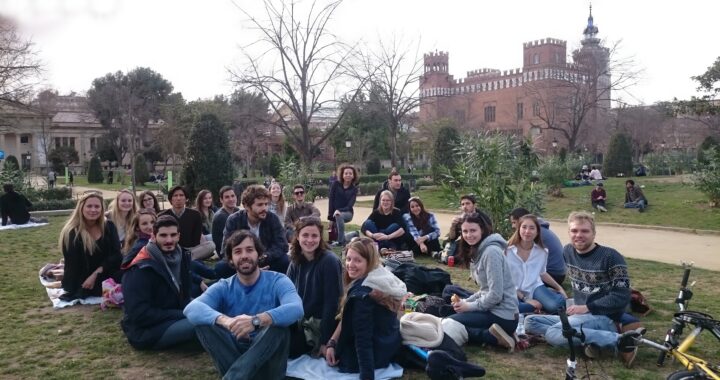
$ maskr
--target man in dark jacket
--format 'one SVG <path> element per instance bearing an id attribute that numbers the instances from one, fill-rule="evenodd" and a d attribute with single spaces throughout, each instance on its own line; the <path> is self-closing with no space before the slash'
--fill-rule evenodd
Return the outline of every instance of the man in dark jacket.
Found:
<path id="1" fill-rule="evenodd" d="M 249 230 L 260 239 L 266 250 L 266 258 L 260 258 L 260 267 L 269 266 L 270 270 L 285 274 L 289 266 L 288 247 L 284 227 L 278 216 L 268 211 L 268 206 L 271 195 L 269 191 L 260 185 L 253 185 L 246 188 L 242 195 L 241 200 L 244 209 L 234 213 L 228 217 L 223 234 L 223 247 L 228 237 L 238 230 Z"/>
<path id="2" fill-rule="evenodd" d="M 400 174 L 396 170 L 392 170 L 389 175 L 382 188 L 376 194 L 373 205 L 373 209 L 377 209 L 379 207 L 380 195 L 384 190 L 389 190 L 393 193 L 395 201 L 394 202 L 394 207 L 400 209 L 403 215 L 409 212 L 409 200 L 411 196 L 410 191 L 404 187 L 401 180 L 402 178 Z"/>
<path id="3" fill-rule="evenodd" d="M 223 258 L 224 252 L 222 245 L 223 233 L 228 217 L 239 210 L 237 206 L 237 197 L 233 188 L 229 186 L 223 186 L 219 192 L 219 196 L 222 206 L 222 208 L 215 213 L 213 217 L 212 228 L 212 236 L 216 249 L 217 253 L 220 258 Z"/>
<path id="4" fill-rule="evenodd" d="M 189 251 L 182 249 L 178 244 L 180 236 L 178 221 L 172 216 L 165 215 L 159 217 L 153 227 L 153 239 L 129 262 L 123 263 L 122 268 L 126 271 L 123 277 L 124 315 L 121 325 L 130 345 L 137 349 L 162 349 L 197 339 L 193 326 L 183 314 L 183 309 L 190 301 L 191 282 L 190 265 L 191 260 Z"/>
<path id="5" fill-rule="evenodd" d="M 0 196 L 0 210 L 2 217 L 2 226 L 8 225 L 8 219 L 10 219 L 11 223 L 17 225 L 26 224 L 31 218 L 28 210 L 32 207 L 31 202 L 24 196 L 14 191 L 13 185 L 9 183 L 3 185 L 4 195 Z"/>

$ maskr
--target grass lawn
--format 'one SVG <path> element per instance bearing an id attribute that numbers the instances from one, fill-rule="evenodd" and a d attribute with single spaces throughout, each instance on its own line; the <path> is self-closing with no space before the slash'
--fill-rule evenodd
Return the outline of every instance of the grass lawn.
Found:
<path id="1" fill-rule="evenodd" d="M 613 178 L 603 181 L 608 196 L 607 207 L 609 212 L 605 213 L 595 212 L 596 221 L 628 224 L 651 225 L 710 230 L 720 230 L 720 208 L 711 208 L 706 196 L 693 187 L 691 183 L 683 181 L 683 177 L 642 177 L 634 178 L 637 184 L 641 185 L 650 205 L 642 215 L 635 209 L 624 209 L 625 186 L 623 178 Z M 594 186 L 582 186 L 571 188 L 563 188 L 564 198 L 556 198 L 549 195 L 545 197 L 545 212 L 543 216 L 547 218 L 565 219 L 571 211 L 584 210 L 591 210 L 590 193 Z M 431 189 L 421 190 L 412 194 L 421 197 L 427 209 L 436 212 L 457 213 L 457 209 L 442 198 L 439 190 Z M 361 201 L 356 204 L 365 207 L 372 207 L 372 201 Z"/>
<path id="2" fill-rule="evenodd" d="M 43 378 L 71 379 L 80 378 L 150 378 L 195 379 L 216 378 L 217 374 L 208 355 L 201 350 L 186 347 L 162 352 L 138 352 L 129 346 L 118 324 L 123 314 L 117 309 L 102 311 L 96 306 L 79 306 L 54 311 L 38 280 L 37 271 L 46 262 L 57 262 L 61 257 L 56 240 L 65 217 L 50 217 L 50 226 L 21 230 L 0 232 L 0 304 L 3 323 L 0 327 L 0 379 Z M 520 353 L 508 354 L 497 349 L 466 346 L 471 361 L 485 366 L 488 370 L 487 379 L 523 378 L 530 374 L 536 379 L 559 379 L 564 371 L 566 351 L 541 345 Z M 628 260 L 634 287 L 645 293 L 655 311 L 645 318 L 649 338 L 661 339 L 669 326 L 674 307 L 673 303 L 682 273 L 680 267 L 646 261 Z M 586 363 L 594 378 L 637 379 L 658 379 L 679 368 L 669 360 L 664 368 L 655 367 L 657 353 L 649 348 L 641 348 L 635 368 L 627 371 L 618 359 L 580 360 L 579 373 L 583 376 Z M 691 280 L 696 282 L 691 309 L 720 316 L 720 305 L 715 301 L 720 294 L 720 273 L 697 269 L 692 272 Z M 696 341 L 694 352 L 716 361 L 720 356 L 720 344 L 707 332 Z M 466 269 L 446 268 L 451 274 L 454 282 L 472 289 Z M 403 379 L 425 379 L 424 372 L 409 369 Z M 435 265 L 424 257 L 420 262 L 426 265 Z"/>

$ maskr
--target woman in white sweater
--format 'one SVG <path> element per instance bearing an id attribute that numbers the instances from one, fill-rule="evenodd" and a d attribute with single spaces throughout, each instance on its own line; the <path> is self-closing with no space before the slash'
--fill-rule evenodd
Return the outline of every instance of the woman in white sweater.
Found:
<path id="1" fill-rule="evenodd" d="M 542 311 L 551 314 L 557 313 L 558 308 L 563 305 L 567 296 L 564 290 L 546 271 L 548 253 L 541 240 L 539 220 L 534 215 L 528 214 L 519 219 L 517 229 L 509 240 L 506 252 L 507 260 L 517 292 L 520 313 L 536 313 Z M 545 286 L 544 283 L 552 287 L 555 291 Z"/>

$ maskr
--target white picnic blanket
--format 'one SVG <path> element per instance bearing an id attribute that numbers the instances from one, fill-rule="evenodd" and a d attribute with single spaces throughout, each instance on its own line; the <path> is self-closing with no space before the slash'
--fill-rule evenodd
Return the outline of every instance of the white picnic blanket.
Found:
<path id="1" fill-rule="evenodd" d="M 7 230 L 12 230 L 25 228 L 38 227 L 48 225 L 48 223 L 38 223 L 30 222 L 21 225 L 9 224 L 5 226 L 0 226 L 0 231 Z"/>
<path id="2" fill-rule="evenodd" d="M 308 380 L 324 379 L 343 380 L 356 380 L 359 378 L 358 374 L 341 373 L 336 367 L 330 367 L 323 358 L 313 358 L 308 355 L 304 355 L 292 360 L 288 360 L 286 375 L 292 377 Z M 375 369 L 375 379 L 388 379 L 401 378 L 403 374 L 403 368 L 397 364 L 391 363 L 388 367 L 381 369 Z"/>
<path id="3" fill-rule="evenodd" d="M 59 298 L 65 291 L 60 287 L 52 287 L 57 286 L 57 282 L 45 280 L 42 276 L 39 276 L 40 283 L 45 287 L 48 296 L 53 305 L 53 309 L 59 309 L 78 304 L 89 305 L 101 304 L 102 300 L 102 297 L 93 296 L 82 299 L 76 299 L 69 302 L 64 301 Z"/>

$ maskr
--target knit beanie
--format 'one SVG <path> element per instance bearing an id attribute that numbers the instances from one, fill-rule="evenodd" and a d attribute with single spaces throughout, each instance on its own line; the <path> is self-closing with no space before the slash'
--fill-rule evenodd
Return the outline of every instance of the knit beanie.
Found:
<path id="1" fill-rule="evenodd" d="M 434 348 L 441 344 L 444 336 L 442 328 L 442 324 L 440 318 L 430 314 L 415 312 L 404 314 L 400 320 L 400 332 L 402 336 L 404 344 L 412 344 L 420 347 L 429 348 Z"/>
<path id="2" fill-rule="evenodd" d="M 467 330 L 463 324 L 455 320 L 448 318 L 444 318 L 441 323 L 444 333 L 450 337 L 457 345 L 461 347 L 468 342 L 468 338 L 469 339 Z"/>

